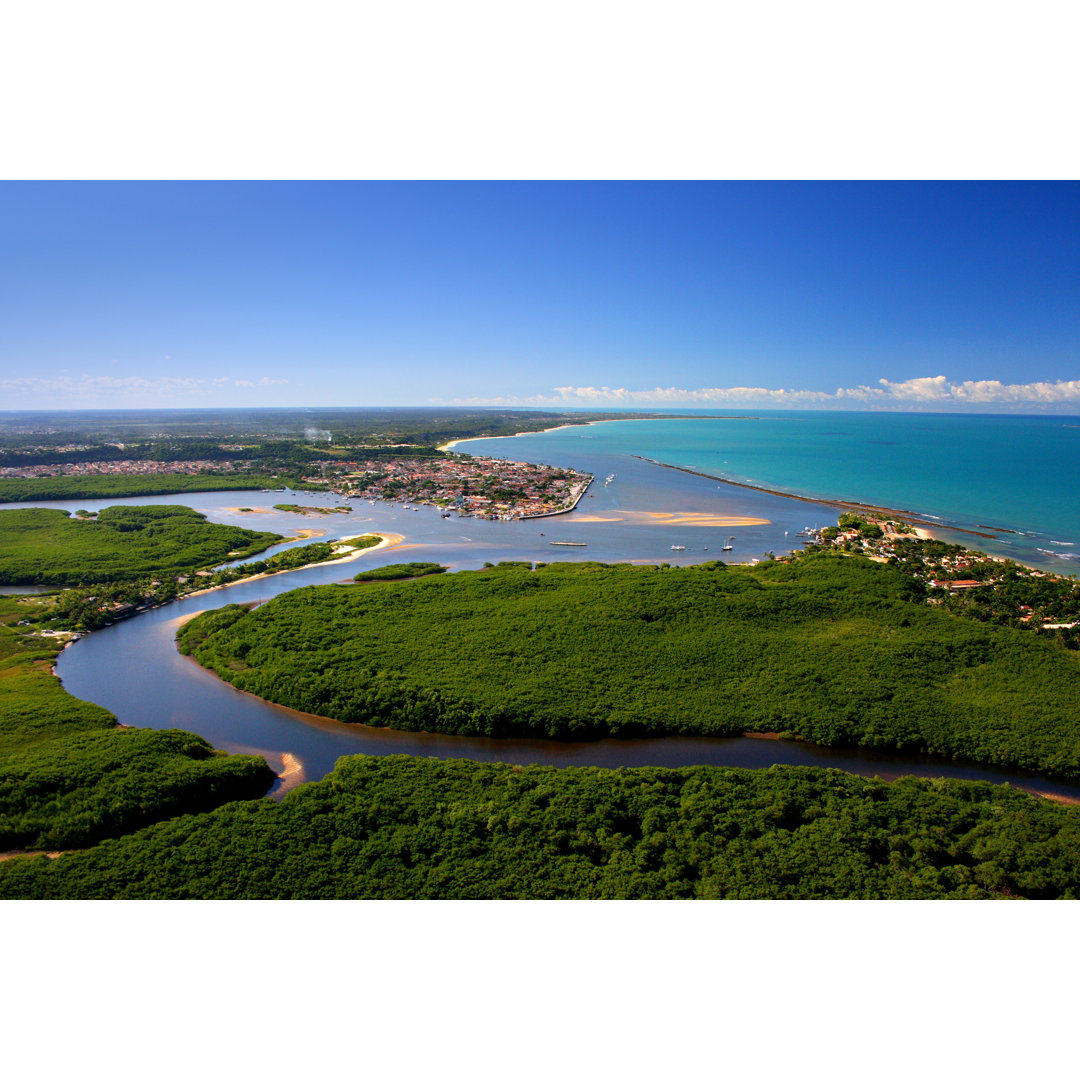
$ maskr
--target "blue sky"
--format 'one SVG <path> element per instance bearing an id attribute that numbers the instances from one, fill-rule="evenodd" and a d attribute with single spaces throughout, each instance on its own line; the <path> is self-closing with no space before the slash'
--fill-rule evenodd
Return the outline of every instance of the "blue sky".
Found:
<path id="1" fill-rule="evenodd" d="M 0 184 L 0 409 L 469 403 L 593 406 L 919 408 L 1080 412 L 1080 184 L 643 183 L 64 183 Z"/>

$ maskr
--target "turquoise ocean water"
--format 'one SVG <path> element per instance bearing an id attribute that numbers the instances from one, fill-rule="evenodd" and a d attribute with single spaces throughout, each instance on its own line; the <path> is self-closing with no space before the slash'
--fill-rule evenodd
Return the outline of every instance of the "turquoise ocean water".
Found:
<path id="1" fill-rule="evenodd" d="M 942 538 L 1063 573 L 1080 573 L 1080 502 L 1075 495 L 1080 466 L 1080 418 L 943 414 L 727 411 L 721 414 L 681 413 L 662 420 L 632 420 L 563 429 L 506 440 L 473 440 L 458 447 L 471 453 L 570 463 L 585 456 L 614 461 L 634 454 L 728 479 L 813 498 L 849 500 L 916 512 L 942 521 Z M 999 529 L 992 539 L 948 532 L 948 525 L 985 532 Z"/>

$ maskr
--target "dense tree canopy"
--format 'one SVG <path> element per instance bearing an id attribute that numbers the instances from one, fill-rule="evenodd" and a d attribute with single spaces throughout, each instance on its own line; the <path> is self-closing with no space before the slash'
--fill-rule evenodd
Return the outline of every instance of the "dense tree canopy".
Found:
<path id="1" fill-rule="evenodd" d="M 823 554 L 792 563 L 726 568 L 720 563 L 688 568 L 558 563 L 534 571 L 513 565 L 397 583 L 311 587 L 284 594 L 251 612 L 217 613 L 197 619 L 179 632 L 180 647 L 238 687 L 287 706 L 352 722 L 468 734 L 589 738 L 603 735 L 793 733 L 825 745 L 851 744 L 956 755 L 978 761 L 1080 775 L 1080 671 L 1077 655 L 1020 630 L 983 624 L 913 601 L 911 580 L 896 569 L 866 560 Z M 224 620 L 206 634 L 203 620 Z"/>
<path id="2" fill-rule="evenodd" d="M 160 572 L 180 573 L 255 554 L 283 540 L 280 535 L 207 522 L 205 516 L 183 505 L 110 506 L 91 518 L 68 515 L 64 510 L 41 508 L 0 510 L 0 583 L 23 584 L 27 583 L 66 584 L 130 581 Z"/>
<path id="3" fill-rule="evenodd" d="M 185 732 L 117 728 L 115 718 L 103 708 L 68 695 L 50 669 L 61 642 L 35 633 L 35 621 L 49 612 L 50 599 L 0 597 L 0 849 L 80 847 L 186 811 L 206 809 L 228 800 L 262 795 L 275 777 L 262 758 L 218 753 L 205 740 Z M 31 621 L 29 630 L 18 624 Z"/>
<path id="4" fill-rule="evenodd" d="M 384 580 L 398 580 L 432 575 L 445 572 L 448 568 L 437 563 L 427 562 L 411 562 L 394 564 L 376 568 L 363 570 L 354 576 L 354 580 L 358 582 L 364 582 Z"/>
<path id="5" fill-rule="evenodd" d="M 833 770 L 781 767 L 762 771 L 708 767 L 623 769 L 528 767 L 396 756 L 343 758 L 333 773 L 286 796 L 280 804 L 265 800 L 229 804 L 202 816 L 188 815 L 56 860 L 23 857 L 0 864 L 0 897 L 239 898 L 882 898 L 1077 897 L 1080 893 L 1080 813 L 998 785 L 906 779 L 890 784 Z"/>

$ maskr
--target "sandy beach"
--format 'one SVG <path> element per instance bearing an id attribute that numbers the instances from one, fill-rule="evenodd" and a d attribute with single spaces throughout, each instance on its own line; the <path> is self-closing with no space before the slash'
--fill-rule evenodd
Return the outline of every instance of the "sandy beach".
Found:
<path id="1" fill-rule="evenodd" d="M 931 522 L 912 512 L 873 505 L 839 500 L 811 498 L 760 486 L 731 480 L 685 467 L 672 465 L 636 454 L 634 457 L 658 466 L 699 476 L 723 484 L 784 498 L 867 514 L 877 519 L 901 520 L 912 526 L 914 535 L 921 539 L 937 539 L 931 529 L 938 523 Z M 771 524 L 770 519 L 686 513 L 682 514 L 661 514 L 644 511 L 611 511 L 606 514 L 577 517 L 575 521 L 584 523 L 597 522 L 637 524 L 664 524 L 690 526 L 739 527 Z M 516 433 L 512 436 L 489 436 L 489 438 L 517 438 L 575 427 L 586 427 L 601 424 L 629 422 L 617 419 L 592 420 L 584 424 L 563 424 L 537 431 Z M 458 445 L 476 439 L 457 439 L 443 444 L 437 448 L 447 452 Z M 954 531 L 991 539 L 992 534 L 949 526 Z M 717 417 L 714 419 L 751 419 L 751 417 Z M 675 417 L 664 417 L 659 419 L 678 419 Z"/>
<path id="2" fill-rule="evenodd" d="M 380 537 L 380 543 L 373 546 L 344 553 L 340 558 L 307 564 L 302 566 L 276 572 L 272 574 L 265 572 L 241 578 L 236 581 L 221 585 L 213 586 L 186 594 L 184 598 L 197 596 L 229 587 L 236 584 L 247 583 L 268 577 L 292 573 L 318 566 L 327 566 L 338 565 L 354 561 L 368 553 L 401 545 L 405 539 L 404 534 L 373 532 L 338 538 L 337 544 L 346 544 L 363 536 L 372 535 Z"/>
<path id="3" fill-rule="evenodd" d="M 282 770 L 277 773 L 278 780 L 274 787 L 273 797 L 279 798 L 306 781 L 306 774 L 302 760 L 296 755 L 288 751 L 280 753 Z"/>
<path id="4" fill-rule="evenodd" d="M 862 514 L 880 520 L 899 520 L 911 525 L 916 536 L 921 539 L 936 539 L 931 529 L 945 527 L 939 524 L 931 522 L 912 512 L 862 503 L 822 498 L 812 498 L 778 490 L 731 480 L 680 466 L 672 465 L 638 455 L 631 455 L 641 460 L 665 468 L 703 477 L 729 486 L 751 490 L 787 499 L 830 507 Z M 950 531 L 993 539 L 993 534 L 949 525 Z"/>
<path id="5" fill-rule="evenodd" d="M 614 510 L 599 514 L 590 514 L 574 517 L 574 523 L 588 523 L 592 522 L 621 523 L 636 525 L 652 525 L 706 527 L 725 527 L 756 526 L 772 524 L 769 519 L 754 517 L 719 515 L 700 512 L 662 512 L 631 510 Z"/>
<path id="6" fill-rule="evenodd" d="M 628 422 L 622 419 L 609 419 L 605 420 L 594 420 L 579 424 L 570 423 L 557 425 L 552 427 L 533 431 L 517 432 L 509 436 L 477 436 L 453 440 L 436 447 L 440 451 L 450 451 L 459 443 L 491 438 L 513 438 L 541 434 L 573 427 L 587 427 L 602 423 L 609 423 Z"/>

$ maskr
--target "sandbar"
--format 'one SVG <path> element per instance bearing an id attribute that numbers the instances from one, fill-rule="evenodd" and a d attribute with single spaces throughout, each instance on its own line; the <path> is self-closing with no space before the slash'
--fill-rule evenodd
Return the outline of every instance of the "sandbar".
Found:
<path id="1" fill-rule="evenodd" d="M 733 527 L 766 525 L 771 524 L 770 519 L 755 517 L 724 515 L 700 512 L 660 512 L 636 510 L 607 511 L 603 514 L 575 516 L 572 520 L 576 523 L 616 522 L 634 525 L 655 525 L 701 527 Z"/>
<path id="2" fill-rule="evenodd" d="M 280 753 L 282 770 L 277 773 L 278 779 L 274 789 L 273 797 L 279 798 L 301 784 L 306 781 L 306 772 L 302 761 L 296 754 L 287 751 Z"/>
<path id="3" fill-rule="evenodd" d="M 404 534 L 373 532 L 340 538 L 335 542 L 343 544 L 366 535 L 380 536 L 380 544 L 343 553 L 341 557 L 269 573 L 265 572 L 241 578 L 229 583 L 210 587 L 185 594 L 183 598 L 191 597 L 268 577 L 292 573 L 314 567 L 338 565 L 356 560 L 367 553 L 401 545 L 404 540 Z"/>

